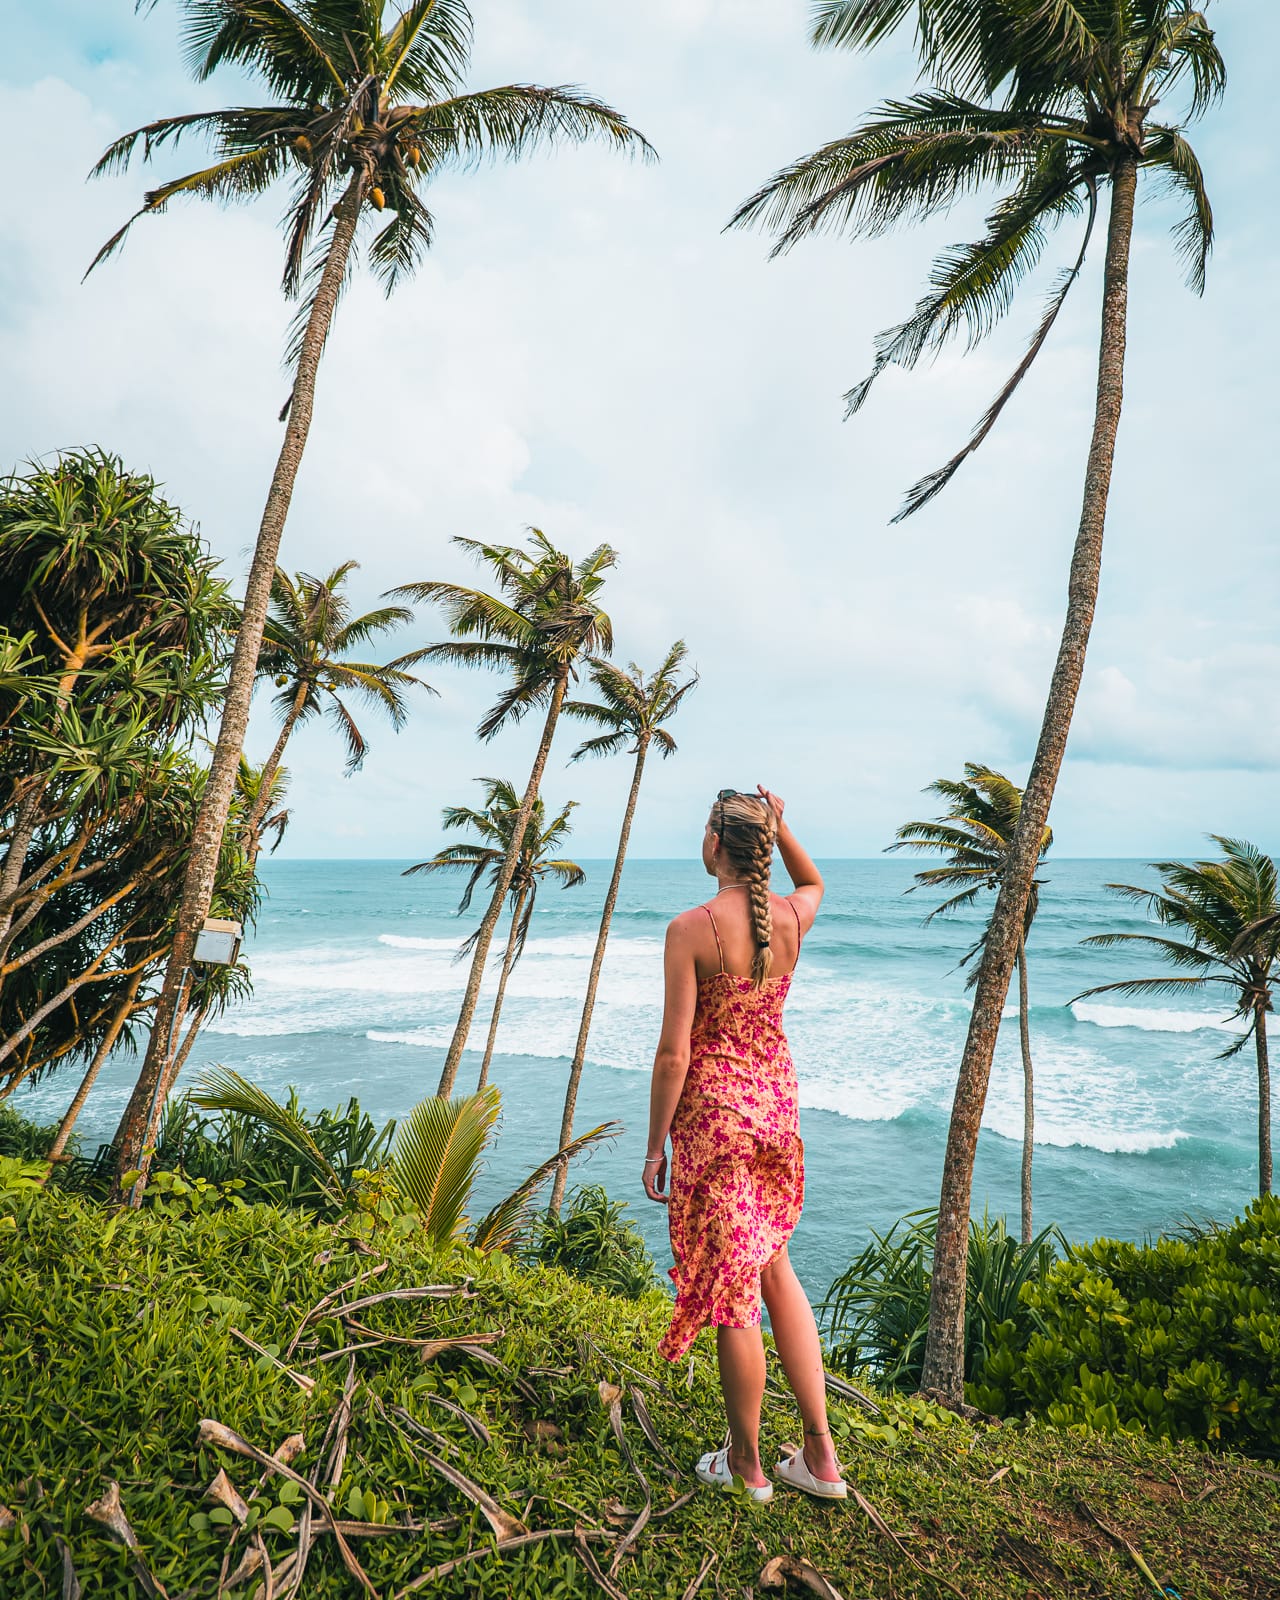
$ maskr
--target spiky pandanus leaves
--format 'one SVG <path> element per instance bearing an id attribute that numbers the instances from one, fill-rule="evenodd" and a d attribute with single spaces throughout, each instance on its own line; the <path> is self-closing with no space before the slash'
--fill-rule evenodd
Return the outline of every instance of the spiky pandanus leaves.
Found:
<path id="1" fill-rule="evenodd" d="M 1270 1193 L 1272 1181 L 1271 1092 L 1267 1017 L 1273 1013 L 1275 984 L 1280 973 L 1280 901 L 1275 861 L 1249 842 L 1211 834 L 1223 853 L 1220 860 L 1164 861 L 1151 864 L 1164 881 L 1158 891 L 1114 882 L 1106 887 L 1144 910 L 1172 935 L 1120 931 L 1091 936 L 1083 942 L 1099 948 L 1131 948 L 1158 957 L 1174 970 L 1162 976 L 1128 979 L 1089 988 L 1074 999 L 1103 994 L 1182 996 L 1218 991 L 1230 1020 L 1246 1024 L 1243 1030 L 1216 1058 L 1231 1059 L 1253 1041 L 1258 1079 L 1259 1193 Z"/>

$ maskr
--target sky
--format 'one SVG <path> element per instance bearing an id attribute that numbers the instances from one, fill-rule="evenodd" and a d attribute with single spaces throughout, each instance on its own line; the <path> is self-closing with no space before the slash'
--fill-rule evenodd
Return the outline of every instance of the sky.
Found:
<path id="1" fill-rule="evenodd" d="M 784 796 L 798 834 L 821 857 L 876 855 L 904 820 L 932 813 L 923 786 L 976 760 L 1025 780 L 1056 648 L 1092 416 L 1102 249 L 1099 241 L 1029 381 L 945 493 L 904 525 L 889 525 L 906 487 L 956 450 L 1020 356 L 1052 279 L 1079 246 L 1068 224 L 997 335 L 970 353 L 959 344 L 910 374 L 888 369 L 855 419 L 843 421 L 842 393 L 870 369 L 874 335 L 913 307 L 935 252 L 978 228 L 978 204 L 871 243 L 821 237 L 772 262 L 760 233 L 722 231 L 735 206 L 780 166 L 852 127 L 877 100 L 910 92 L 916 75 L 906 38 L 865 56 L 810 48 L 805 0 L 655 0 L 640 9 L 584 0 L 476 0 L 472 88 L 517 81 L 580 84 L 622 110 L 658 149 L 655 165 L 575 148 L 438 179 L 430 193 L 438 239 L 423 269 L 391 299 L 359 277 L 343 301 L 319 377 L 315 417 L 282 547 L 284 567 L 317 574 L 354 557 L 352 597 L 361 610 L 407 580 L 480 578 L 453 536 L 515 544 L 534 526 L 577 557 L 604 540 L 620 553 L 606 590 L 619 658 L 650 669 L 682 637 L 701 678 L 673 727 L 679 752 L 648 772 L 631 846 L 637 856 L 691 856 L 715 790 L 764 783 Z M 1279 848 L 1275 397 L 1280 335 L 1270 307 L 1280 233 L 1266 128 L 1280 7 L 1234 0 L 1211 9 L 1230 75 L 1227 99 L 1193 131 L 1216 212 L 1217 243 L 1203 299 L 1186 289 L 1167 231 L 1177 215 L 1155 195 L 1141 204 L 1132 265 L 1127 379 L 1097 623 L 1052 819 L 1058 854 L 1155 858 L 1201 851 L 1211 831 Z M 81 283 L 94 252 L 155 183 L 199 162 L 197 141 L 110 181 L 85 180 L 109 140 L 159 115 L 268 98 L 229 70 L 200 85 L 186 73 L 172 0 L 138 17 L 130 0 L 46 0 L 9 18 L 0 81 L 0 128 L 13 160 L 0 225 L 0 462 L 96 443 L 157 476 L 241 584 L 282 433 L 281 195 L 234 209 L 179 204 L 137 225 L 124 251 Z M 366 712 L 367 763 L 348 779 L 336 732 L 316 721 L 289 746 L 293 818 L 281 856 L 422 858 L 440 847 L 440 808 L 477 800 L 477 776 L 526 776 L 536 729 L 527 725 L 479 745 L 473 731 L 499 680 L 433 667 L 401 734 Z M 611 854 L 630 776 L 628 759 L 566 765 L 582 732 L 560 732 L 543 790 L 552 806 L 577 799 L 573 850 L 586 860 Z M 387 654 L 442 638 L 440 615 L 423 606 Z M 275 733 L 266 694 L 256 700 L 249 751 L 262 758 Z"/>

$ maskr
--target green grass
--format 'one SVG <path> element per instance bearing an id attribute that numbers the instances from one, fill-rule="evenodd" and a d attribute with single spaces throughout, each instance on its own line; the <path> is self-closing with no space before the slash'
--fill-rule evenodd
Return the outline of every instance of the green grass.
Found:
<path id="1" fill-rule="evenodd" d="M 293 1469 L 323 1484 L 331 1425 L 351 1377 L 350 1423 L 334 1501 L 339 1517 L 384 1519 L 398 1531 L 348 1539 L 378 1596 L 400 1595 L 419 1576 L 474 1549 L 490 1552 L 414 1592 L 455 1599 L 482 1594 L 525 1600 L 602 1594 L 572 1538 L 553 1538 L 499 1556 L 484 1515 L 425 1458 L 442 1458 L 532 1530 L 584 1528 L 603 1571 L 645 1497 L 616 1437 L 599 1385 L 622 1389 L 617 1415 L 628 1450 L 652 1487 L 653 1514 L 611 1580 L 627 1600 L 681 1600 L 709 1556 L 701 1597 L 760 1594 L 762 1568 L 778 1555 L 811 1561 L 845 1599 L 1150 1597 L 1154 1587 L 1119 1538 L 1187 1600 L 1273 1600 L 1280 1592 L 1280 1477 L 1231 1456 L 1125 1434 L 1107 1438 L 1057 1433 L 1042 1424 L 974 1428 L 914 1402 L 885 1398 L 888 1426 L 842 1404 L 833 1412 L 842 1456 L 866 1504 L 822 1505 L 783 1490 L 763 1509 L 705 1490 L 666 1517 L 659 1514 L 695 1486 L 686 1466 L 722 1435 L 710 1336 L 675 1370 L 652 1353 L 666 1320 L 664 1299 L 615 1300 L 553 1270 L 525 1271 L 503 1256 L 441 1255 L 391 1241 L 366 1256 L 343 1231 L 261 1208 L 177 1218 L 154 1211 L 109 1215 L 68 1195 L 17 1200 L 15 1229 L 0 1234 L 0 1503 L 0 1594 L 11 1600 L 59 1595 L 69 1561 L 87 1598 L 143 1595 L 143 1566 L 173 1599 L 215 1595 L 229 1532 L 206 1490 L 221 1468 L 247 1500 L 274 1566 L 296 1549 L 301 1495 L 275 1477 L 254 1501 L 259 1466 L 197 1437 L 201 1419 L 212 1419 L 268 1453 L 294 1433 L 306 1440 Z M 351 1294 L 472 1280 L 470 1297 L 382 1302 L 354 1315 L 369 1328 L 415 1340 L 491 1332 L 501 1371 L 456 1348 L 423 1360 L 418 1346 L 385 1342 L 329 1362 L 317 1359 L 353 1342 L 351 1326 L 327 1314 L 311 1320 L 288 1364 L 315 1384 L 307 1391 L 230 1331 L 282 1353 L 308 1310 L 348 1280 L 388 1264 Z M 361 1594 L 327 1531 L 312 1547 L 302 1593 L 320 1598 Z M 135 1556 L 85 1513 L 113 1481 L 139 1545 Z M 774 1370 L 765 1415 L 766 1462 L 797 1432 L 796 1419 Z M 679 1477 L 645 1438 L 632 1404 L 639 1393 Z M 490 1434 L 481 1444 L 441 1399 L 467 1410 Z M 433 1446 L 415 1435 L 392 1406 L 443 1438 Z M 248 1600 L 257 1579 L 227 1589 Z M 232 1567 L 251 1542 L 238 1537 Z"/>

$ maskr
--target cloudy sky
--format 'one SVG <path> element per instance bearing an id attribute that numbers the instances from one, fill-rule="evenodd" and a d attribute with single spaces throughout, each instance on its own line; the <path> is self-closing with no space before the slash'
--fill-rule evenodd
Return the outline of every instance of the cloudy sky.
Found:
<path id="1" fill-rule="evenodd" d="M 320 377 L 316 416 L 281 554 L 289 569 L 317 572 L 355 556 L 360 606 L 403 580 L 475 576 L 450 536 L 516 542 L 531 524 L 576 554 L 606 539 L 621 552 L 608 592 L 620 656 L 652 667 L 674 638 L 686 638 L 702 680 L 675 729 L 681 751 L 651 777 L 633 840 L 637 855 L 689 855 L 715 789 L 770 783 L 821 855 L 874 855 L 922 807 L 921 786 L 973 758 L 1025 777 L 1056 644 L 1091 417 L 1101 252 L 1098 245 L 1038 367 L 984 448 L 938 501 L 903 526 L 888 525 L 905 487 L 956 449 L 1017 358 L 1053 275 L 1077 247 L 1064 232 L 998 337 L 967 356 L 958 348 L 912 374 L 888 371 L 858 418 L 843 422 L 841 393 L 867 371 L 874 334 L 913 305 L 934 250 L 973 233 L 977 209 L 872 244 L 820 239 L 773 263 L 760 235 L 720 231 L 735 205 L 778 166 L 849 128 L 878 98 L 910 90 L 914 69 L 905 49 L 861 57 L 809 48 L 805 0 L 654 0 L 642 9 L 590 0 L 477 0 L 473 88 L 515 80 L 581 84 L 621 108 L 658 148 L 659 165 L 633 164 L 601 151 L 568 151 L 440 180 L 431 196 L 439 240 L 425 268 L 389 302 L 364 280 L 345 299 Z M 1266 119 L 1280 11 L 1239 1 L 1213 9 L 1231 78 L 1228 100 L 1194 133 L 1217 213 L 1218 244 L 1203 300 L 1183 287 L 1159 201 L 1142 207 L 1133 263 L 1128 379 L 1098 620 L 1053 822 L 1063 855 L 1144 855 L 1196 851 L 1209 830 L 1278 847 L 1275 378 L 1280 346 L 1270 301 L 1279 235 Z M 112 137 L 155 116 L 261 97 L 230 72 L 198 86 L 185 75 L 173 3 L 137 18 L 130 0 L 45 0 L 7 21 L 0 108 L 11 190 L 0 224 L 0 454 L 5 462 L 94 442 L 155 473 L 240 579 L 281 435 L 283 303 L 277 203 L 227 211 L 182 205 L 138 225 L 125 252 L 80 284 L 94 251 L 155 181 L 146 169 L 87 186 L 85 173 Z M 317 723 L 290 748 L 295 819 L 282 854 L 419 857 L 437 847 L 439 807 L 472 799 L 471 778 L 527 771 L 531 735 L 522 730 L 480 748 L 471 733 L 497 682 L 439 671 L 399 737 L 369 717 L 370 758 L 350 780 L 334 733 Z M 586 858 L 611 851 L 628 775 L 625 762 L 566 768 L 568 729 L 545 785 L 549 800 L 578 799 L 576 850 Z M 392 649 L 440 637 L 439 619 L 425 609 Z M 165 178 L 199 159 L 194 143 L 152 169 Z M 250 743 L 262 755 L 273 734 L 264 698 Z"/>

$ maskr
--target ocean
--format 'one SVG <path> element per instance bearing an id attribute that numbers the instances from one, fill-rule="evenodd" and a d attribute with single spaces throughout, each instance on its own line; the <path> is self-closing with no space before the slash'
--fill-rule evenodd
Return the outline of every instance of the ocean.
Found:
<path id="1" fill-rule="evenodd" d="M 1050 860 L 1027 956 L 1037 1093 L 1036 1226 L 1057 1223 L 1069 1237 L 1143 1238 L 1194 1217 L 1232 1218 L 1256 1191 L 1256 1074 L 1251 1047 L 1229 1062 L 1214 1059 L 1233 1036 L 1213 1000 L 1072 999 L 1090 985 L 1156 971 L 1149 958 L 1081 946 L 1091 932 L 1143 929 L 1142 915 L 1103 887 L 1107 881 L 1151 883 L 1150 870 L 1137 861 Z M 806 1207 L 791 1252 L 805 1286 L 817 1298 L 869 1236 L 909 1211 L 936 1203 L 951 1098 L 970 1008 L 958 962 L 982 923 L 981 911 L 921 926 L 931 901 L 913 892 L 907 860 L 826 861 L 827 899 L 805 946 L 785 1015 L 799 1077 L 807 1175 Z M 355 1097 L 378 1119 L 397 1117 L 435 1088 L 466 972 L 452 957 L 480 915 L 455 916 L 461 881 L 438 875 L 405 877 L 399 861 L 266 861 L 262 871 L 269 893 L 244 949 L 254 977 L 254 997 L 210 1025 L 196 1044 L 182 1083 L 217 1062 L 280 1094 L 292 1083 L 310 1109 Z M 664 926 L 673 913 L 705 898 L 711 885 L 697 862 L 636 860 L 627 865 L 605 963 L 578 1112 L 578 1129 L 616 1120 L 621 1133 L 577 1165 L 573 1181 L 600 1182 L 630 1206 L 662 1268 L 669 1264 L 663 1211 L 646 1201 L 637 1181 L 646 1142 L 648 1077 L 661 1014 L 661 960 Z M 610 863 L 590 862 L 581 888 L 542 888 L 525 954 L 511 976 L 491 1077 L 503 1089 L 503 1118 L 476 1196 L 477 1215 L 555 1149 L 565 1079 Z M 1023 1092 L 1013 1006 L 1001 1032 L 979 1148 L 973 1207 L 1017 1221 Z M 109 1062 L 79 1122 L 84 1149 L 110 1137 L 136 1071 L 136 1057 Z M 16 1094 L 13 1104 L 27 1115 L 53 1118 L 73 1093 L 74 1070 Z M 472 1086 L 488 1021 L 487 982 L 458 1087 Z"/>

